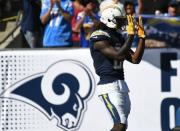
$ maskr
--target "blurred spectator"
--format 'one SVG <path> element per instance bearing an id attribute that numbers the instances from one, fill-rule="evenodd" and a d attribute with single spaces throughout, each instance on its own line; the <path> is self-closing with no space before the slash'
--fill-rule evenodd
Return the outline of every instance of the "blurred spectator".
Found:
<path id="1" fill-rule="evenodd" d="M 138 11 L 138 0 L 133 0 L 135 12 L 137 15 Z"/>
<path id="2" fill-rule="evenodd" d="M 104 4 L 101 4 L 100 7 L 100 14 L 106 7 L 106 5 L 112 6 L 113 4 L 117 4 L 120 9 L 124 9 L 122 11 L 123 14 L 125 14 L 124 5 L 121 3 L 125 3 L 121 0 L 103 0 L 107 2 L 104 2 Z"/>
<path id="3" fill-rule="evenodd" d="M 168 11 L 167 16 L 170 16 L 175 17 L 180 15 L 180 11 L 179 13 L 180 9 L 179 11 L 180 7 L 180 0 L 179 2 L 175 0 L 173 0 L 169 3 L 168 7 Z"/>
<path id="4" fill-rule="evenodd" d="M 135 7 L 133 1 L 129 0 L 127 0 L 126 2 L 125 0 L 124 6 L 126 13 L 127 14 L 134 15 L 135 13 Z"/>
<path id="5" fill-rule="evenodd" d="M 126 0 L 124 4 L 125 11 L 127 15 L 135 15 L 136 11 L 135 13 L 135 5 L 133 0 Z M 132 47 L 136 47 L 139 39 L 137 35 L 135 35 L 134 38 L 134 40 L 132 44 Z"/>
<path id="6" fill-rule="evenodd" d="M 43 46 L 46 47 L 68 47 L 72 46 L 72 34 L 71 21 L 73 13 L 73 8 L 71 0 L 43 0 L 42 3 L 41 17 L 41 21 L 45 26 L 43 42 Z"/>
<path id="7" fill-rule="evenodd" d="M 21 24 L 21 30 L 30 48 L 40 47 L 42 42 L 41 38 L 42 38 L 41 36 L 42 32 L 41 34 L 42 29 L 41 22 L 39 16 L 40 16 L 41 2 L 40 0 L 24 0 L 22 1 L 23 3 L 23 16 Z M 23 46 L 25 46 L 24 44 Z"/>
<path id="8" fill-rule="evenodd" d="M 76 25 L 77 27 L 76 22 L 76 21 L 78 14 L 79 13 L 83 11 L 84 10 L 84 6 L 82 4 L 82 0 L 75 0 L 73 3 L 73 7 L 74 11 L 71 24 L 72 26 L 72 36 L 73 46 L 78 47 L 80 46 L 80 30 L 75 29 L 77 28 Z"/>
<path id="9" fill-rule="evenodd" d="M 98 4 L 97 5 L 97 1 L 93 0 L 86 0 L 88 1 L 84 1 L 83 5 L 85 6 L 84 10 L 78 14 L 76 25 L 74 29 L 75 30 L 77 31 L 80 30 L 80 39 L 81 47 L 89 47 L 89 38 L 94 25 L 98 23 L 99 19 L 97 8 Z"/>
<path id="10" fill-rule="evenodd" d="M 167 12 L 168 4 L 170 0 L 138 0 L 138 14 L 155 14 L 155 12 L 162 13 L 163 13 Z"/>
<path id="11" fill-rule="evenodd" d="M 179 2 L 176 0 L 171 0 L 169 4 L 168 3 L 167 13 L 162 13 L 161 11 L 157 10 L 155 11 L 155 15 L 161 16 L 174 17 L 178 17 L 180 14 L 180 0 Z"/>

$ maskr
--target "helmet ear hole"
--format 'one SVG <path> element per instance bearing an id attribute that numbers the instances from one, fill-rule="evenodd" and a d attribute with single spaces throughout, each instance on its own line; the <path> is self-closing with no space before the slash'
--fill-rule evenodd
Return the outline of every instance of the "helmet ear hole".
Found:
<path id="1" fill-rule="evenodd" d="M 110 18 L 109 20 L 108 18 L 108 22 L 111 22 Z"/>

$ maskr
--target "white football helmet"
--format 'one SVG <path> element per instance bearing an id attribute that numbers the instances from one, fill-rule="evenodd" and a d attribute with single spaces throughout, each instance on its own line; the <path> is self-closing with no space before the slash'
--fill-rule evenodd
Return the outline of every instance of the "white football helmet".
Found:
<path id="1" fill-rule="evenodd" d="M 106 25 L 107 27 L 112 28 L 116 28 L 117 26 L 117 19 L 115 18 L 124 18 L 125 16 L 124 6 L 121 4 L 115 4 L 109 1 L 103 1 L 100 6 L 100 21 Z"/>

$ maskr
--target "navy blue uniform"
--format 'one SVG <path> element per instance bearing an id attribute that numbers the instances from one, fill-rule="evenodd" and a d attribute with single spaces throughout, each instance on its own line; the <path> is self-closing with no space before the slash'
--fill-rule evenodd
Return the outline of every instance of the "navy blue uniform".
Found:
<path id="1" fill-rule="evenodd" d="M 118 48 L 122 48 L 120 47 L 124 44 L 124 40 L 121 34 L 116 32 L 117 31 L 97 30 L 93 32 L 90 38 L 90 47 L 91 55 L 93 59 L 94 63 L 94 67 L 97 74 L 98 75 L 100 76 L 100 80 L 98 84 L 105 84 L 113 82 L 117 80 L 124 80 L 124 76 L 123 61 L 119 61 L 111 59 L 107 57 L 103 54 L 97 49 L 94 48 L 93 45 L 95 42 L 107 40 L 108 41 L 112 44 L 112 46 L 118 50 Z"/>

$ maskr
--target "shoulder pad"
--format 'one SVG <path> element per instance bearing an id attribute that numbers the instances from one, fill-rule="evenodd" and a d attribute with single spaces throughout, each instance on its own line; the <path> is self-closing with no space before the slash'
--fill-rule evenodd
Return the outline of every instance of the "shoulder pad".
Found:
<path id="1" fill-rule="evenodd" d="M 110 40 L 110 35 L 106 32 L 101 30 L 97 30 L 93 32 L 90 37 L 90 41 L 94 42 L 99 41 L 106 40 Z"/>

